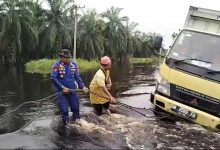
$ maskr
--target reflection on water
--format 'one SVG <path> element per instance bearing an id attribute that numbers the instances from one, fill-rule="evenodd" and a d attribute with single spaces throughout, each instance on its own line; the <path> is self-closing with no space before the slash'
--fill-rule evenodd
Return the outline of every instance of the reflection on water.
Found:
<path id="1" fill-rule="evenodd" d="M 0 118 L 0 142 L 1 148 L 10 149 L 16 148 L 31 149 L 55 149 L 59 148 L 64 149 L 102 149 L 109 148 L 114 149 L 118 148 L 123 149 L 187 149 L 216 149 L 220 148 L 220 135 L 218 132 L 206 129 L 198 125 L 183 121 L 183 120 L 148 118 L 120 105 L 112 105 L 110 109 L 114 112 L 112 116 L 105 115 L 98 117 L 92 113 L 92 109 L 89 102 L 88 95 L 81 95 L 80 105 L 82 117 L 82 125 L 73 125 L 68 128 L 63 128 L 60 123 L 59 112 L 55 104 L 54 98 L 43 101 L 39 106 L 39 101 L 35 101 L 54 93 L 48 76 L 44 77 L 38 75 L 33 75 L 20 72 L 14 71 L 6 71 L 0 74 L 0 81 L 1 85 L 0 92 L 0 115 L 11 111 L 19 105 L 25 102 L 20 108 Z M 113 82 L 113 87 L 112 91 L 117 98 L 118 101 L 137 108 L 142 108 L 136 110 L 147 116 L 154 116 L 154 113 L 148 109 L 152 107 L 149 101 L 149 93 L 154 90 L 155 81 L 155 77 L 158 73 L 155 67 L 138 65 L 138 66 L 124 65 L 113 68 L 111 73 Z M 96 70 L 91 72 L 83 73 L 82 76 L 87 86 L 88 86 Z M 23 129 L 18 130 L 28 123 L 31 123 Z M 34 122 L 30 122 L 33 118 Z M 38 115 L 35 120 L 35 115 Z"/>

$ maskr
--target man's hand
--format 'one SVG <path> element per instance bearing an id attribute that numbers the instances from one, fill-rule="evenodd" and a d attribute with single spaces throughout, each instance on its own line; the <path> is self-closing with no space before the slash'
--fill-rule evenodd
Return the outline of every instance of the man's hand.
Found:
<path id="1" fill-rule="evenodd" d="M 68 94 L 70 90 L 69 88 L 65 87 L 64 86 L 62 91 L 64 94 Z"/>
<path id="2" fill-rule="evenodd" d="M 84 87 L 83 90 L 84 93 L 88 93 L 89 91 L 90 90 L 86 87 Z"/>
<path id="3" fill-rule="evenodd" d="M 115 98 L 111 96 L 110 99 L 110 103 L 114 103 L 112 104 L 116 103 L 116 102 Z"/>
<path id="4" fill-rule="evenodd" d="M 112 85 L 113 84 L 106 84 L 106 87 L 109 91 L 110 89 Z"/>

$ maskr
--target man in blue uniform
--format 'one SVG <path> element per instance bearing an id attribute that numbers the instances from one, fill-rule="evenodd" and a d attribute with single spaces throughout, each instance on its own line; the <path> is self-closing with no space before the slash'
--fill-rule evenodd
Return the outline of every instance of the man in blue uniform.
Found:
<path id="1" fill-rule="evenodd" d="M 62 92 L 62 95 L 57 98 L 57 104 L 61 112 L 62 120 L 64 125 L 67 125 L 69 122 L 69 120 L 79 123 L 80 122 L 79 105 L 79 99 L 76 93 L 76 92 L 71 91 L 71 89 L 77 89 L 77 86 L 85 92 L 85 93 L 88 92 L 88 88 L 86 88 L 80 76 L 80 75 L 77 63 L 71 61 L 72 56 L 71 55 L 70 50 L 66 49 L 64 49 L 59 52 L 60 60 L 54 63 L 52 67 L 51 79 L 56 88 L 56 92 Z M 69 105 L 72 112 L 73 113 L 72 118 L 69 119 L 68 110 Z M 78 85 L 75 84 L 77 83 Z"/>

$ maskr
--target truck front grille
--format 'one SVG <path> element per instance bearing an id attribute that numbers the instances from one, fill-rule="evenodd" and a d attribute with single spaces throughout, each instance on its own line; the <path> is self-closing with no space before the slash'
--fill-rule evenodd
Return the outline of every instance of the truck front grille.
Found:
<path id="1" fill-rule="evenodd" d="M 220 117 L 220 100 L 216 99 L 206 95 L 204 95 L 200 93 L 181 87 L 175 85 L 171 85 L 171 97 L 177 101 L 178 101 L 191 106 L 199 109 L 212 114 Z"/>

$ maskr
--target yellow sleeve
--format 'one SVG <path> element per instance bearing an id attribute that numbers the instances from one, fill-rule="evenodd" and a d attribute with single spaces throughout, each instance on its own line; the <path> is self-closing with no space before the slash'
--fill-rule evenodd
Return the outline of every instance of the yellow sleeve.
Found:
<path id="1" fill-rule="evenodd" d="M 96 79 L 98 86 L 102 87 L 105 86 L 105 77 L 103 76 L 97 76 L 97 81 Z"/>

